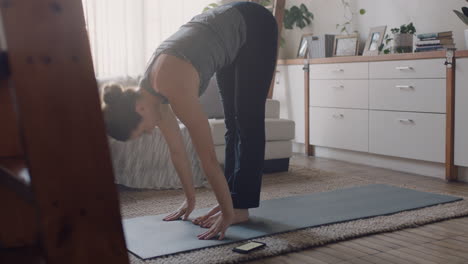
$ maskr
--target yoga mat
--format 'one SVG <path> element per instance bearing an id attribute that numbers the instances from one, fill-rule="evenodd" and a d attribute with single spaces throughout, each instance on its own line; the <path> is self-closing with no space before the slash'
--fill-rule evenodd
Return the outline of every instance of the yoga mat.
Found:
<path id="1" fill-rule="evenodd" d="M 142 259 L 148 259 L 188 251 L 251 239 L 294 230 L 384 215 L 462 200 L 462 198 L 419 191 L 381 184 L 374 184 L 360 187 L 356 187 L 313 194 L 262 201 L 261 207 L 251 210 L 251 217 L 249 222 L 232 226 L 228 229 L 225 240 L 198 240 L 196 236 L 205 230 L 193 224 L 189 221 L 183 221 L 165 222 L 161 220 L 166 215 L 146 216 L 122 220 L 128 250 Z M 208 211 L 208 209 L 201 209 L 193 212 L 190 218 L 194 218 Z"/>

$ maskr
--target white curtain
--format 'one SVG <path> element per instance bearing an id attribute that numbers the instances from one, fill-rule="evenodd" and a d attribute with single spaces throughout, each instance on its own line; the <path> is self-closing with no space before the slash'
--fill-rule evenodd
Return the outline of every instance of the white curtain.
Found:
<path id="1" fill-rule="evenodd" d="M 177 30 L 183 24 L 187 22 L 194 16 L 202 12 L 203 8 L 216 0 L 82 0 L 86 19 L 96 75 L 100 78 L 123 76 L 137 76 L 143 74 L 147 62 L 158 45 Z"/>

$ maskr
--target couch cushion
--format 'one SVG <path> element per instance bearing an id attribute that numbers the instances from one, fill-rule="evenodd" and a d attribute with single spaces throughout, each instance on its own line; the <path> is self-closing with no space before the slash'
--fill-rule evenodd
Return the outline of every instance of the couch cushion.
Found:
<path id="1" fill-rule="evenodd" d="M 210 81 L 205 92 L 201 95 L 199 99 L 201 106 L 208 118 L 220 118 L 218 119 L 224 118 L 224 114 L 222 102 L 221 103 L 221 98 L 218 87 L 215 75 Z"/>
<path id="2" fill-rule="evenodd" d="M 215 74 L 211 79 L 204 93 L 200 96 L 199 101 L 206 115 L 210 118 L 216 119 L 220 119 L 224 118 L 224 111 L 218 86 Z M 271 99 L 267 99 L 266 106 L 266 112 L 265 114 L 266 118 L 279 118 L 280 106 L 279 101 Z"/>
<path id="3" fill-rule="evenodd" d="M 278 119 L 280 116 L 280 102 L 276 100 L 272 99 L 267 99 L 266 103 L 265 116 L 267 118 L 274 118 Z"/>
<path id="4" fill-rule="evenodd" d="M 267 141 L 265 147 L 265 160 L 267 160 L 289 158 L 292 156 L 292 141 Z M 224 164 L 225 152 L 225 145 L 217 145 L 219 146 L 215 146 L 215 150 L 217 158 L 220 163 Z"/>
<path id="5" fill-rule="evenodd" d="M 290 140 L 294 139 L 295 129 L 295 124 L 293 120 L 265 118 L 266 140 L 269 141 L 277 141 Z M 224 122 L 224 119 L 219 120 L 217 119 L 210 119 L 209 122 L 212 130 L 213 140 L 215 145 L 224 145 L 225 141 L 224 137 L 226 130 Z"/>

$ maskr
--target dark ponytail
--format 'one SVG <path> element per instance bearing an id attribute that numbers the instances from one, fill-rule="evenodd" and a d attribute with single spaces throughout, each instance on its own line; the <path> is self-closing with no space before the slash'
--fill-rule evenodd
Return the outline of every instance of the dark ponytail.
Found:
<path id="1" fill-rule="evenodd" d="M 103 101 L 105 105 L 103 109 L 103 113 L 108 135 L 117 140 L 121 141 L 125 141 L 129 139 L 132 132 L 138 126 L 142 119 L 141 115 L 136 112 L 135 107 L 139 95 L 135 90 L 131 89 L 123 90 L 122 86 L 117 84 L 109 84 L 104 87 Z"/>

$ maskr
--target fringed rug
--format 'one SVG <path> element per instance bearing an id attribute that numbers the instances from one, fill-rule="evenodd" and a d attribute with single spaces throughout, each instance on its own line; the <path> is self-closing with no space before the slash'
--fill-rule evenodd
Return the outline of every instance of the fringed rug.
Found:
<path id="1" fill-rule="evenodd" d="M 232 248 L 242 243 L 233 244 L 210 248 L 143 261 L 130 253 L 129 257 L 132 264 L 174 263 L 235 263 L 288 253 L 326 244 L 383 232 L 388 232 L 468 215 L 468 194 L 458 193 L 455 195 L 466 199 L 461 201 L 383 216 L 312 228 L 256 239 L 269 245 L 264 249 L 245 255 L 232 252 Z M 454 194 L 447 192 L 435 192 L 422 184 L 407 184 L 401 185 L 395 184 L 383 177 L 372 177 L 372 175 L 355 173 L 349 176 L 296 166 L 292 166 L 288 172 L 265 175 L 263 180 L 262 195 L 262 200 L 326 191 L 378 183 L 383 183 L 406 188 L 443 194 Z M 147 215 L 154 215 L 168 213 L 177 208 L 184 199 L 183 191 L 173 190 L 162 191 L 121 189 L 120 194 L 123 218 L 128 218 Z M 205 188 L 197 189 L 197 208 L 201 208 L 214 206 L 216 202 L 210 189 Z"/>

